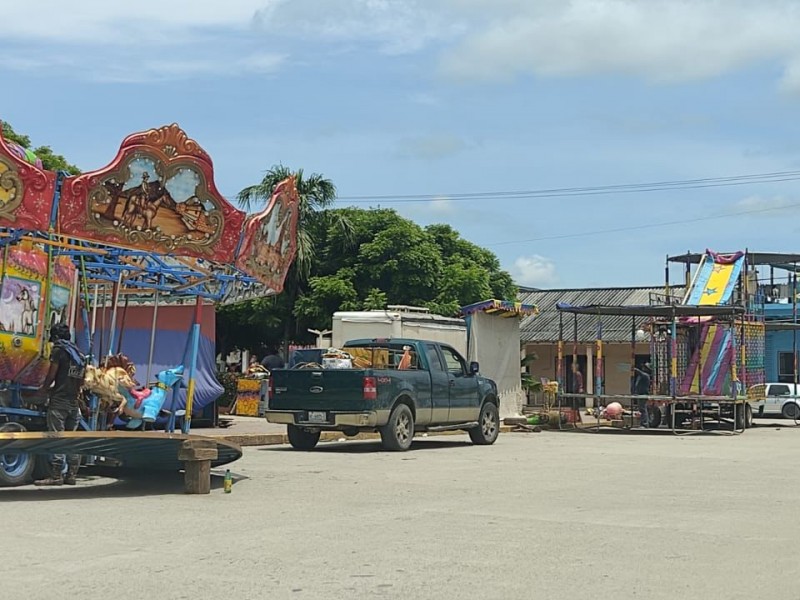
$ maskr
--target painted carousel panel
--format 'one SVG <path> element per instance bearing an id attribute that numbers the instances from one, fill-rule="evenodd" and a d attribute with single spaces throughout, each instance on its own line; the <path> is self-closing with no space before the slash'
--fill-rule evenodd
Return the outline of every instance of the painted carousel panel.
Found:
<path id="1" fill-rule="evenodd" d="M 189 256 L 224 263 L 232 263 L 246 215 L 232 206 L 217 190 L 214 182 L 212 161 L 206 152 L 175 124 L 132 135 L 124 140 L 115 159 L 106 168 L 66 179 L 63 184 L 58 220 L 61 233 L 96 242 L 179 256 Z"/>
<path id="2" fill-rule="evenodd" d="M 285 278 L 296 254 L 299 199 L 294 178 L 290 177 L 278 184 L 275 189 L 266 209 L 261 213 L 248 217 L 245 227 L 241 248 L 236 260 L 236 266 L 256 279 L 276 293 L 283 291 Z"/>

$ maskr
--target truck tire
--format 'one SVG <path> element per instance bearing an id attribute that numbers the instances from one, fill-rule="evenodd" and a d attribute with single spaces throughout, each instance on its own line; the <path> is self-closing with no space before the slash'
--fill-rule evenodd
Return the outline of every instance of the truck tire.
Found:
<path id="1" fill-rule="evenodd" d="M 787 419 L 796 419 L 800 418 L 800 408 L 797 403 L 791 402 L 787 402 L 782 408 L 782 416 Z"/>
<path id="2" fill-rule="evenodd" d="M 398 404 L 393 410 L 386 425 L 380 428 L 380 434 L 383 446 L 386 450 L 393 451 L 405 451 L 410 448 L 414 434 L 414 420 L 412 412 L 408 405 L 404 404 Z"/>
<path id="3" fill-rule="evenodd" d="M 314 449 L 318 443 L 320 438 L 320 431 L 312 432 L 302 429 L 294 425 L 290 424 L 287 426 L 288 440 L 292 447 L 298 450 L 308 451 Z"/>
<path id="4" fill-rule="evenodd" d="M 499 434 L 500 429 L 499 422 L 499 412 L 496 404 L 492 402 L 485 402 L 481 410 L 479 422 L 479 426 L 469 430 L 468 431 L 471 441 L 476 445 L 490 445 L 495 442 Z"/>
<path id="5" fill-rule="evenodd" d="M 0 455 L 0 487 L 12 487 L 30 484 L 35 465 L 35 459 L 34 455 L 23 453 L 19 454 L 4 454 Z M 7 423 L 0 426 L 0 432 L 23 432 L 27 430 L 22 425 L 15 423 Z"/>

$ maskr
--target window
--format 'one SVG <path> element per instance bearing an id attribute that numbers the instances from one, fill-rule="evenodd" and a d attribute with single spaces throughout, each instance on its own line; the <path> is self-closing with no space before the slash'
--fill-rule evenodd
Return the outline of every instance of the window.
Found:
<path id="1" fill-rule="evenodd" d="M 780 385 L 775 384 L 770 386 L 769 387 L 768 396 L 786 396 L 790 395 L 790 389 L 788 385 Z"/>
<path id="2" fill-rule="evenodd" d="M 451 349 L 446 347 L 441 347 L 447 368 L 447 371 L 456 376 L 462 376 L 467 372 L 462 358 Z"/>
<path id="3" fill-rule="evenodd" d="M 782 383 L 794 383 L 794 364 L 792 352 L 778 352 L 778 381 Z"/>
<path id="4" fill-rule="evenodd" d="M 406 370 L 419 368 L 417 355 L 412 347 L 403 345 L 390 345 L 389 348 L 391 355 L 392 366 L 397 369 Z M 404 360 L 407 350 L 408 347 L 408 359 Z"/>
<path id="5" fill-rule="evenodd" d="M 445 371 L 443 364 L 434 344 L 426 344 L 426 353 L 429 364 L 432 371 Z"/>

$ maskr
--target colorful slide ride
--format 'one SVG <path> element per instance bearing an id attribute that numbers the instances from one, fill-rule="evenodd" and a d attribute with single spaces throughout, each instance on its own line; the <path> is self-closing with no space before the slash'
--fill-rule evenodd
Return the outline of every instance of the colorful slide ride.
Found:
<path id="1" fill-rule="evenodd" d="M 729 394 L 730 389 L 731 362 L 734 358 L 733 331 L 730 326 L 720 325 L 706 318 L 699 320 L 698 339 L 680 386 L 680 395 L 698 394 L 716 396 Z M 711 306 L 724 305 L 730 302 L 743 268 L 745 256 L 742 252 L 726 255 L 717 254 L 707 249 L 682 302 L 687 305 Z"/>

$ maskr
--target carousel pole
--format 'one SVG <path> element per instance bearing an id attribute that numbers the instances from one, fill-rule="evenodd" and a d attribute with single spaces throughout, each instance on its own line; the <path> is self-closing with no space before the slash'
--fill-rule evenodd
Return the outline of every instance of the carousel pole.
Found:
<path id="1" fill-rule="evenodd" d="M 96 325 L 97 313 L 99 298 L 99 284 L 95 284 L 94 289 L 94 293 L 92 305 L 92 311 L 90 332 L 91 346 L 94 346 L 96 330 Z"/>
<path id="2" fill-rule="evenodd" d="M 120 270 L 117 282 L 114 284 L 113 291 L 112 315 L 109 336 L 108 357 L 112 356 L 114 348 L 116 336 L 116 327 L 120 290 L 122 286 L 123 270 Z"/>
<path id="3" fill-rule="evenodd" d="M 149 385 L 151 374 L 154 355 L 155 340 L 156 334 L 158 311 L 159 306 L 160 290 L 156 289 L 151 331 L 150 342 L 147 366 L 147 373 L 145 383 Z"/>
<path id="4" fill-rule="evenodd" d="M 192 337 L 191 342 L 192 342 L 190 360 L 189 380 L 186 397 L 185 415 L 183 423 L 182 432 L 186 434 L 190 433 L 196 374 L 196 367 L 198 354 L 201 329 L 202 305 L 202 298 L 199 294 L 196 299 L 194 322 L 191 333 Z"/>
<path id="5" fill-rule="evenodd" d="M 87 345 L 87 354 L 90 361 L 93 354 L 93 325 L 90 329 L 89 316 L 89 296 L 87 279 L 86 274 L 85 261 L 82 254 L 80 258 L 81 270 L 80 276 L 81 288 L 81 293 L 83 298 L 81 314 Z"/>

